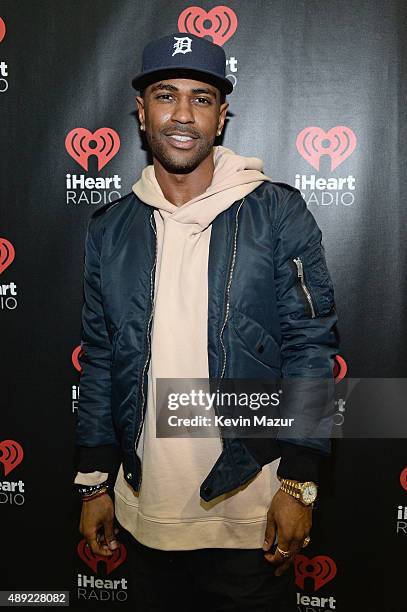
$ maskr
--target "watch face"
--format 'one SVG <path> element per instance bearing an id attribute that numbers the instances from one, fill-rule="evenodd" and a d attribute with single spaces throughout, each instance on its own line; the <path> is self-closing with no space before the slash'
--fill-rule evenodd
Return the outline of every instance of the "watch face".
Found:
<path id="1" fill-rule="evenodd" d="M 314 483 L 308 482 L 310 483 L 305 484 L 305 485 L 302 490 L 302 499 L 305 504 L 310 504 L 314 502 L 316 498 L 317 494 L 317 488 Z"/>

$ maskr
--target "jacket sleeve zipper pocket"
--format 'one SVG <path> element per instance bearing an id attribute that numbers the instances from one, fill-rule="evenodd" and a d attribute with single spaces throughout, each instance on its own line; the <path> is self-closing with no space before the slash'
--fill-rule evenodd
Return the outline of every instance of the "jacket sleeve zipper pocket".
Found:
<path id="1" fill-rule="evenodd" d="M 310 309 L 312 319 L 317 315 L 315 313 L 315 309 L 311 295 L 311 294 L 304 281 L 304 276 L 303 263 L 299 256 L 293 259 L 297 269 L 297 275 L 299 279 L 303 292 L 305 296 Z"/>

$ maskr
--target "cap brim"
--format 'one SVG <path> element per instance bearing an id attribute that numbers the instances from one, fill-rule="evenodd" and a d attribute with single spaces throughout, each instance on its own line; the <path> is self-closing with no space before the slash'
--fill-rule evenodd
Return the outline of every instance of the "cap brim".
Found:
<path id="1" fill-rule="evenodd" d="M 226 94 L 230 94 L 233 90 L 233 84 L 229 79 L 216 76 L 213 73 L 202 70 L 197 70 L 185 67 L 181 68 L 156 69 L 140 73 L 133 78 L 132 83 L 133 88 L 137 90 L 145 89 L 149 85 L 163 78 L 167 78 L 171 76 L 175 78 L 181 78 L 186 75 L 189 76 L 195 75 L 198 81 L 200 76 L 202 81 L 213 85 Z"/>

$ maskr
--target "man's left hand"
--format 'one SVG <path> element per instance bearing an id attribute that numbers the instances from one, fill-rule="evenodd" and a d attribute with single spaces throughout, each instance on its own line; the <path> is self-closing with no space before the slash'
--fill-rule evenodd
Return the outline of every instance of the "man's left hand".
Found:
<path id="1" fill-rule="evenodd" d="M 312 506 L 306 506 L 301 502 L 289 494 L 279 489 L 273 497 L 267 516 L 267 524 L 265 536 L 265 542 L 263 546 L 263 551 L 269 551 L 273 544 L 277 532 L 278 535 L 278 547 L 285 551 L 290 551 L 291 554 L 289 558 L 284 558 L 276 548 L 275 553 L 265 552 L 265 559 L 276 566 L 275 576 L 279 576 L 287 570 L 292 562 L 294 557 L 301 549 L 305 538 L 309 535 L 312 524 Z"/>

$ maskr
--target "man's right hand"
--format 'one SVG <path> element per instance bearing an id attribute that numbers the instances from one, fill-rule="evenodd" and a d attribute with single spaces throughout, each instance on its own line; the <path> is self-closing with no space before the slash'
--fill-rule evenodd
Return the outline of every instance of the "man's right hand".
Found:
<path id="1" fill-rule="evenodd" d="M 117 528 L 113 530 L 114 510 L 114 504 L 109 494 L 106 493 L 99 496 L 94 499 L 83 502 L 79 529 L 80 533 L 85 537 L 87 544 L 94 554 L 110 557 L 113 553 L 112 551 L 119 547 L 116 538 Z"/>

